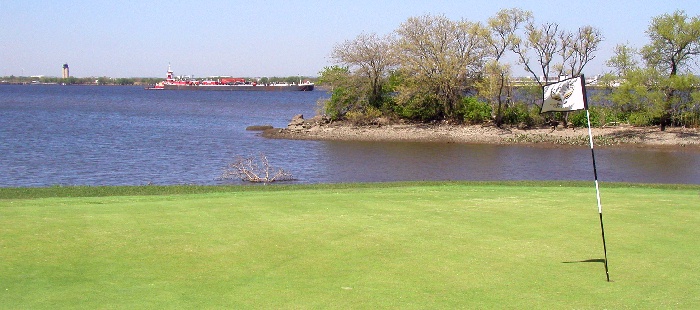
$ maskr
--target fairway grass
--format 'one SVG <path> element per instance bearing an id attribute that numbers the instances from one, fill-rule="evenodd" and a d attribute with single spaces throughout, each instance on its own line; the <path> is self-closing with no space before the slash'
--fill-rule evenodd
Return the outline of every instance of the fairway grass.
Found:
<path id="1" fill-rule="evenodd" d="M 429 182 L 362 184 L 217 187 L 181 187 L 0 189 L 0 309 L 136 309 L 153 308 L 376 309 L 381 308 L 414 309 L 484 308 L 541 309 L 700 309 L 700 187 L 602 183 L 601 189 L 611 281 L 606 283 L 595 189 L 592 183 L 559 182 Z"/>

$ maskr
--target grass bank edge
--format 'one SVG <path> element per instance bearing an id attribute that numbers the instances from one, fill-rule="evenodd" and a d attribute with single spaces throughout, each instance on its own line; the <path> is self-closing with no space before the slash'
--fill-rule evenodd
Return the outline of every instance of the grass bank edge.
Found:
<path id="1" fill-rule="evenodd" d="M 61 186 L 39 187 L 0 187 L 0 199 L 30 199 L 60 197 L 93 197 L 128 196 L 179 195 L 240 192 L 281 191 L 310 190 L 330 190 L 376 188 L 451 186 L 500 186 L 507 187 L 511 186 L 526 187 L 594 187 L 593 181 L 405 181 L 401 182 L 387 182 L 303 184 L 280 184 L 262 185 L 258 184 L 236 185 L 150 185 L 128 186 Z M 642 183 L 601 182 L 599 186 L 610 188 L 647 188 L 677 190 L 700 190 L 700 185 L 692 184 L 664 184 Z"/>

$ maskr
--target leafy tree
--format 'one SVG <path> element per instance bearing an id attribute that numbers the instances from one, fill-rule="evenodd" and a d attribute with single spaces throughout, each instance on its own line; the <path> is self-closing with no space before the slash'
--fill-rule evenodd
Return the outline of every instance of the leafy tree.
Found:
<path id="1" fill-rule="evenodd" d="M 301 77 L 297 76 L 290 76 L 283 78 L 283 80 L 286 83 L 292 84 L 296 83 L 300 81 Z"/>
<path id="2" fill-rule="evenodd" d="M 606 63 L 607 66 L 615 69 L 614 75 L 618 77 L 623 76 L 630 71 L 638 68 L 639 62 L 636 57 L 638 53 L 636 49 L 626 44 L 620 44 L 615 47 L 614 54 Z"/>
<path id="3" fill-rule="evenodd" d="M 496 104 L 495 121 L 496 126 L 500 127 L 502 123 L 502 115 L 504 99 L 511 97 L 510 79 L 511 73 L 510 65 L 500 62 L 503 55 L 510 49 L 517 38 L 516 30 L 517 32 L 522 24 L 526 23 L 532 20 L 532 12 L 515 8 L 511 9 L 504 9 L 500 11 L 494 16 L 488 19 L 488 25 L 490 32 L 487 41 L 490 55 L 494 59 L 487 63 L 484 69 L 484 79 L 478 84 L 479 94 Z"/>
<path id="4" fill-rule="evenodd" d="M 329 87 L 332 91 L 335 87 L 339 87 L 343 85 L 345 81 L 344 80 L 350 75 L 349 68 L 342 66 L 335 65 L 326 67 L 321 71 L 319 73 L 319 78 L 317 79 L 317 83 L 324 86 Z"/>
<path id="5" fill-rule="evenodd" d="M 689 89 L 686 81 L 690 79 L 689 72 L 683 77 L 678 77 L 680 71 L 687 69 L 694 58 L 700 54 L 700 16 L 688 17 L 684 11 L 677 11 L 672 14 L 664 14 L 653 18 L 649 27 L 646 32 L 652 42 L 642 48 L 641 53 L 648 66 L 668 75 L 668 79 L 659 83 L 663 88 L 665 97 L 660 125 L 661 130 L 665 130 L 666 126 L 672 123 L 677 116 L 678 106 L 682 100 L 681 94 Z"/>
<path id="6" fill-rule="evenodd" d="M 491 107 L 487 102 L 479 101 L 476 97 L 468 96 L 463 98 L 461 107 L 458 112 L 462 116 L 464 121 L 468 123 L 475 124 L 481 123 L 485 121 L 490 118 L 491 114 Z"/>
<path id="7" fill-rule="evenodd" d="M 115 81 L 116 84 L 121 85 L 133 85 L 135 84 L 135 80 L 132 78 L 117 78 Z"/>
<path id="8" fill-rule="evenodd" d="M 628 119 L 631 114 L 637 114 L 641 113 L 648 114 L 656 114 L 650 108 L 654 106 L 659 94 L 654 91 L 656 82 L 658 79 L 654 70 L 642 69 L 629 69 L 623 76 L 623 80 L 614 90 L 611 94 L 610 98 L 622 115 L 623 120 Z M 647 118 L 650 122 L 656 116 Z M 652 123 L 642 124 L 636 125 L 649 125 Z"/>
<path id="9" fill-rule="evenodd" d="M 96 79 L 98 85 L 107 85 L 112 83 L 111 78 L 102 76 Z"/>
<path id="10" fill-rule="evenodd" d="M 481 24 L 464 20 L 453 21 L 444 16 L 425 15 L 420 17 L 411 17 L 396 30 L 398 38 L 395 46 L 401 73 L 406 82 L 398 88 L 399 95 L 395 99 L 401 110 L 408 111 L 424 110 L 426 113 L 417 117 L 424 120 L 457 118 L 455 112 L 465 92 L 472 86 L 473 80 L 481 70 L 486 57 L 486 39 L 488 32 Z"/>
<path id="11" fill-rule="evenodd" d="M 354 40 L 349 40 L 339 44 L 334 47 L 331 57 L 337 62 L 345 66 L 353 75 L 366 81 L 367 89 L 367 103 L 371 106 L 377 108 L 381 108 L 384 101 L 384 86 L 390 72 L 395 66 L 395 59 L 391 53 L 391 49 L 393 38 L 389 35 L 380 37 L 375 34 L 363 34 L 358 35 Z"/>
<path id="12" fill-rule="evenodd" d="M 651 40 L 650 43 L 642 48 L 641 52 L 648 65 L 657 69 L 661 72 L 666 72 L 670 76 L 676 75 L 680 69 L 685 69 L 693 57 L 700 55 L 700 16 L 689 18 L 684 11 L 677 11 L 672 14 L 664 14 L 653 18 L 651 24 L 646 32 Z"/>
<path id="13" fill-rule="evenodd" d="M 516 8 L 510 9 L 502 9 L 494 16 L 488 19 L 488 26 L 490 30 L 490 36 L 486 39 L 492 55 L 498 62 L 502 57 L 512 46 L 517 37 L 516 33 L 520 28 L 524 24 L 532 21 L 533 16 L 530 11 L 526 11 Z"/>
<path id="14" fill-rule="evenodd" d="M 503 123 L 503 113 L 504 107 L 512 97 L 511 76 L 511 69 L 509 64 L 500 62 L 494 59 L 486 63 L 483 69 L 483 78 L 478 81 L 476 85 L 480 96 L 488 99 L 495 107 L 492 109 L 495 113 L 493 118 L 496 126 L 501 127 Z"/>
<path id="15" fill-rule="evenodd" d="M 362 97 L 360 81 L 353 76 L 347 67 L 335 66 L 325 67 L 319 74 L 318 83 L 330 88 L 331 97 L 327 99 L 321 99 L 318 103 L 320 111 L 334 120 L 342 119 L 349 111 L 360 110 L 362 103 L 361 99 Z"/>

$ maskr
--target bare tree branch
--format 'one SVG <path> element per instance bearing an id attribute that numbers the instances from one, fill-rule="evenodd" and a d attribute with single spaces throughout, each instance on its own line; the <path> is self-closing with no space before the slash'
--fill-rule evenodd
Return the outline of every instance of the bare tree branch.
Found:
<path id="1" fill-rule="evenodd" d="M 258 183 L 269 183 L 277 181 L 285 181 L 294 180 L 292 174 L 282 169 L 271 166 L 265 154 L 261 153 L 258 158 L 252 156 L 246 157 L 238 156 L 233 163 L 229 164 L 222 174 L 221 179 L 239 179 L 243 181 Z"/>

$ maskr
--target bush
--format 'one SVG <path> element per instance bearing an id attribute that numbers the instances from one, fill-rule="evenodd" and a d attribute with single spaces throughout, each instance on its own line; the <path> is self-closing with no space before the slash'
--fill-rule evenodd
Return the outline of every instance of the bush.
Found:
<path id="1" fill-rule="evenodd" d="M 457 113 L 460 118 L 465 122 L 472 124 L 478 124 L 490 119 L 492 111 L 491 107 L 488 103 L 480 101 L 475 97 L 464 97 L 461 102 L 461 105 L 458 109 Z"/>
<path id="2" fill-rule="evenodd" d="M 533 117 L 533 113 L 538 109 L 533 109 L 529 108 L 526 104 L 518 103 L 507 107 L 503 112 L 503 123 L 511 125 L 518 125 L 522 124 L 528 126 L 533 126 L 535 123 L 535 117 Z"/>
<path id="3" fill-rule="evenodd" d="M 649 126 L 653 125 L 653 119 L 650 114 L 644 111 L 640 111 L 638 112 L 632 112 L 629 116 L 629 123 L 634 126 Z"/>
<path id="4" fill-rule="evenodd" d="M 588 123 L 587 114 L 585 110 L 579 110 L 581 111 L 570 112 L 568 119 L 571 126 L 576 127 L 588 127 Z M 605 124 L 605 119 L 601 112 L 601 108 L 591 107 L 589 110 L 591 126 L 596 127 L 601 126 Z"/>
<path id="5" fill-rule="evenodd" d="M 629 112 L 617 109 L 613 107 L 595 107 L 594 109 L 598 111 L 600 116 L 598 125 L 602 126 L 613 123 L 611 124 L 627 123 L 629 118 Z"/>
<path id="6" fill-rule="evenodd" d="M 540 107 L 538 106 L 533 106 L 528 109 L 529 112 L 528 119 L 530 123 L 528 126 L 534 126 L 543 124 L 545 121 L 545 117 L 540 112 Z"/>
<path id="7" fill-rule="evenodd" d="M 382 116 L 382 112 L 378 109 L 373 107 L 368 107 L 363 111 L 350 111 L 345 114 L 345 118 L 350 122 L 355 125 L 366 125 L 375 123 L 377 119 Z"/>
<path id="8" fill-rule="evenodd" d="M 686 112 L 681 115 L 681 117 L 680 122 L 682 126 L 696 128 L 700 127 L 700 112 Z"/>
<path id="9" fill-rule="evenodd" d="M 322 107 L 323 114 L 328 116 L 334 120 L 341 119 L 347 112 L 352 110 L 359 103 L 359 97 L 348 88 L 340 87 L 336 87 L 332 92 L 330 99 L 324 99 L 319 103 Z"/>
<path id="10" fill-rule="evenodd" d="M 435 96 L 424 94 L 419 94 L 407 99 L 399 100 L 395 108 L 395 113 L 403 118 L 425 122 L 439 119 L 440 115 L 440 106 Z"/>

